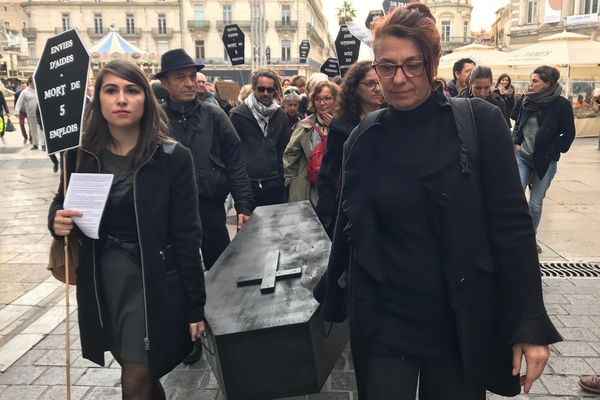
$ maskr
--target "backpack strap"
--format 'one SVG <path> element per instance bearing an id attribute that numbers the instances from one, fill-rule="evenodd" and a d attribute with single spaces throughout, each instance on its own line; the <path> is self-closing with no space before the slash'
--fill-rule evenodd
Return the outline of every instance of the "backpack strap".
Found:
<path id="1" fill-rule="evenodd" d="M 479 155 L 478 136 L 472 107 L 470 99 L 466 98 L 455 98 L 448 98 L 450 103 L 457 127 L 460 144 L 460 164 L 462 173 L 477 173 L 479 169 Z"/>
<path id="2" fill-rule="evenodd" d="M 307 122 L 319 135 L 322 139 L 325 139 L 327 135 L 311 120 L 310 116 L 308 116 L 305 118 L 305 122 Z"/>
<path id="3" fill-rule="evenodd" d="M 361 120 L 360 125 L 362 125 L 368 127 L 377 123 L 384 112 L 388 111 L 388 108 L 381 108 L 368 114 Z"/>

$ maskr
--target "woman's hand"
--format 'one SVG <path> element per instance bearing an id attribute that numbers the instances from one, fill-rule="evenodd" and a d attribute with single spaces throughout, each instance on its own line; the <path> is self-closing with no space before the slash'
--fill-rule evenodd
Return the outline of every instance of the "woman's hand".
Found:
<path id="1" fill-rule="evenodd" d="M 82 212 L 74 210 L 58 210 L 55 215 L 54 221 L 53 225 L 54 233 L 59 236 L 68 236 L 72 232 L 73 226 L 73 221 L 72 217 L 79 217 L 84 216 Z"/>
<path id="2" fill-rule="evenodd" d="M 514 150 L 515 152 L 519 152 L 521 150 L 521 146 L 518 144 L 514 144 Z"/>
<path id="3" fill-rule="evenodd" d="M 198 322 L 190 323 L 189 325 L 189 329 L 192 341 L 195 342 L 202 336 L 205 330 L 205 326 L 204 321 L 200 321 Z"/>
<path id="4" fill-rule="evenodd" d="M 237 215 L 237 230 L 239 231 L 249 219 L 250 217 L 247 215 L 241 213 Z"/>
<path id="5" fill-rule="evenodd" d="M 324 113 L 320 115 L 319 115 L 323 121 L 324 121 L 326 126 L 329 126 L 333 118 L 333 115 L 329 113 Z"/>
<path id="6" fill-rule="evenodd" d="M 526 364 L 526 374 L 520 378 L 520 385 L 524 387 L 524 392 L 528 394 L 534 382 L 540 377 L 544 369 L 549 357 L 549 349 L 547 345 L 538 345 L 527 343 L 516 343 L 513 347 L 513 367 L 512 372 L 513 376 L 518 376 L 521 368 L 522 357 L 525 356 Z"/>

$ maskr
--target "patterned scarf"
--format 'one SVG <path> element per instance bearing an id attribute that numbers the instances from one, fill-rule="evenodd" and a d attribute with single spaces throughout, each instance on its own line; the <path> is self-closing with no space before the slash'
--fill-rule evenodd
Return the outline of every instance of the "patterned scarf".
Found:
<path id="1" fill-rule="evenodd" d="M 526 93 L 522 104 L 524 108 L 530 110 L 534 111 L 538 111 L 547 107 L 547 105 L 551 103 L 557 99 L 561 95 L 562 91 L 562 87 L 558 84 L 554 85 L 542 91 L 533 93 Z"/>
<path id="2" fill-rule="evenodd" d="M 245 100 L 245 104 L 249 107 L 262 130 L 265 137 L 267 136 L 267 130 L 269 121 L 272 116 L 277 110 L 280 106 L 275 99 L 272 102 L 269 106 L 264 105 L 258 101 L 252 92 Z"/>

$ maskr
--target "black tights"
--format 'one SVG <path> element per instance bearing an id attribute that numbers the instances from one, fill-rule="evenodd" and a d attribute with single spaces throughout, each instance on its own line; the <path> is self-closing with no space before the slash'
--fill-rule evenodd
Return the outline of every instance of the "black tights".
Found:
<path id="1" fill-rule="evenodd" d="M 423 360 L 406 357 L 393 358 L 373 357 L 368 359 L 365 387 L 366 399 L 371 400 L 415 400 L 418 382 L 419 392 L 419 400 L 485 400 L 486 392 L 483 387 L 479 387 L 467 382 L 464 377 L 460 360 Z"/>
<path id="2" fill-rule="evenodd" d="M 114 353 L 112 354 L 121 367 L 121 375 L 122 397 L 125 400 L 166 400 L 165 392 L 159 380 L 153 381 L 151 378 L 150 369 L 148 364 L 128 361 L 123 359 L 118 355 Z"/>

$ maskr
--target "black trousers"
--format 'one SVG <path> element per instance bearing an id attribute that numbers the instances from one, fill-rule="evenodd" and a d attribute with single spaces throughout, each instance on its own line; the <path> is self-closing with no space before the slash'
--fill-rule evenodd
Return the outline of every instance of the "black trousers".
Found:
<path id="1" fill-rule="evenodd" d="M 415 400 L 418 382 L 419 400 L 485 400 L 486 396 L 485 388 L 472 385 L 466 381 L 463 375 L 462 363 L 459 359 L 449 360 L 425 360 L 408 357 L 395 358 L 379 357 L 370 357 L 367 361 L 367 367 L 365 383 L 366 400 Z"/>
<path id="2" fill-rule="evenodd" d="M 200 215 L 202 224 L 202 246 L 201 248 L 203 257 L 204 265 L 207 270 L 211 268 L 220 255 L 230 242 L 229 235 L 226 226 L 226 217 L 224 205 L 224 201 L 211 201 L 201 200 L 199 206 Z"/>

